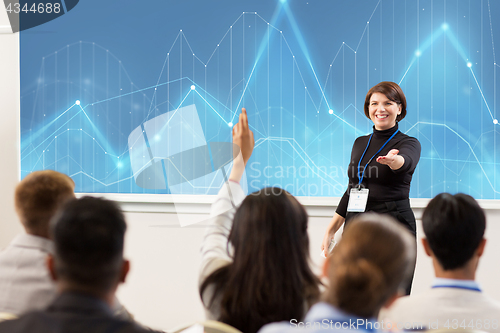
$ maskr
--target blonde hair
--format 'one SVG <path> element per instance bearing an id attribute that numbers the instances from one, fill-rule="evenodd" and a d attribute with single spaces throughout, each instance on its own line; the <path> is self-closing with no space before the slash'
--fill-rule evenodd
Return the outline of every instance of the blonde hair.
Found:
<path id="1" fill-rule="evenodd" d="M 36 235 L 44 237 L 48 237 L 49 224 L 50 220 L 55 214 L 58 209 L 66 202 L 74 197 L 74 181 L 68 176 L 59 172 L 51 170 L 34 171 L 26 176 L 17 186 L 15 190 L 15 207 L 18 215 L 27 232 Z"/>
<path id="2" fill-rule="evenodd" d="M 343 311 L 363 318 L 376 317 L 381 307 L 404 286 L 405 281 L 410 276 L 416 257 L 416 243 L 414 237 L 402 226 L 391 217 L 372 213 L 357 215 L 346 228 L 340 242 L 334 249 L 329 259 L 328 274 L 330 285 L 326 295 L 326 301 Z"/>

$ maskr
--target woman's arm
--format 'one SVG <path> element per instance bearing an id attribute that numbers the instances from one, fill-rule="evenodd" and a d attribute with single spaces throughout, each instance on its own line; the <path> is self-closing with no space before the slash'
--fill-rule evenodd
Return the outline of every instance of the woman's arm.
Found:
<path id="1" fill-rule="evenodd" d="M 403 172 L 413 172 L 415 169 L 419 161 L 421 152 L 421 147 L 420 143 L 416 138 L 410 137 L 406 137 L 398 148 L 400 149 L 394 149 L 390 150 L 386 156 L 379 156 L 376 161 L 382 164 L 387 165 L 394 171 Z"/>
<path id="2" fill-rule="evenodd" d="M 211 208 L 210 221 L 202 246 L 201 252 L 202 256 L 199 279 L 200 286 L 206 277 L 219 268 L 231 262 L 231 258 L 227 251 L 228 239 L 229 233 L 232 227 L 233 220 L 236 209 L 244 199 L 245 195 L 239 183 L 246 164 L 252 153 L 254 145 L 253 133 L 249 130 L 246 110 L 242 109 L 239 120 L 233 129 L 233 143 L 239 148 L 233 150 L 235 157 L 233 163 L 233 168 L 229 177 L 230 181 L 224 184 Z"/>
<path id="3" fill-rule="evenodd" d="M 328 226 L 322 243 L 321 250 L 327 250 L 329 246 L 332 239 L 334 238 L 335 234 L 345 221 L 345 218 L 338 214 L 339 213 L 334 213 L 334 215 L 331 220 L 329 225 Z M 326 256 L 329 253 L 325 253 Z"/>

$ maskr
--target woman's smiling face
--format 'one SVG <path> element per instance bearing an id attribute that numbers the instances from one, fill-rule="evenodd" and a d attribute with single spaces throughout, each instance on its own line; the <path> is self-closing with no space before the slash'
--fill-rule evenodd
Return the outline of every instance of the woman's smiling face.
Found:
<path id="1" fill-rule="evenodd" d="M 396 119 L 399 114 L 401 114 L 401 105 L 395 102 L 388 99 L 384 94 L 376 92 L 370 97 L 369 110 L 370 119 L 373 121 L 376 130 L 384 130 L 392 128 L 396 125 Z"/>

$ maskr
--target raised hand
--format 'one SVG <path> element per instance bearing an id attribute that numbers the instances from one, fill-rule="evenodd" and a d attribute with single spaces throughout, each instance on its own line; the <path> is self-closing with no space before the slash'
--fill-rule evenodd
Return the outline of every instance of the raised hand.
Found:
<path id="1" fill-rule="evenodd" d="M 245 166 L 252 153 L 255 144 L 254 139 L 253 132 L 249 129 L 247 113 L 245 108 L 242 108 L 238 123 L 232 128 L 233 143 L 239 147 L 242 154 L 243 159 Z M 236 158 L 237 154 L 233 157 Z"/>
<path id="2" fill-rule="evenodd" d="M 233 167 L 229 179 L 235 181 L 239 182 L 243 174 L 246 165 L 253 151 L 254 145 L 255 144 L 254 139 L 253 132 L 249 129 L 247 113 L 245 108 L 242 108 L 242 113 L 240 114 L 238 123 L 234 126 L 232 132 L 233 140 L 233 144 L 238 146 L 240 148 L 233 147 Z"/>

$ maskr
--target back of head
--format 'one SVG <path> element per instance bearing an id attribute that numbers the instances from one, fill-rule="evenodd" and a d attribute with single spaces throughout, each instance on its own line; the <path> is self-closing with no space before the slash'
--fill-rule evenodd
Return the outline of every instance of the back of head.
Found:
<path id="1" fill-rule="evenodd" d="M 471 196 L 461 193 L 454 195 L 447 193 L 441 193 L 431 200 L 424 211 L 422 219 L 423 229 L 429 245 L 436 258 L 444 270 L 451 270 L 463 267 L 472 257 L 475 251 L 483 238 L 486 225 L 485 214 L 479 205 Z"/>
<path id="2" fill-rule="evenodd" d="M 309 240 L 307 232 L 308 215 L 304 208 L 293 196 L 282 188 L 265 188 L 246 197 L 236 212 L 229 240 L 234 249 L 234 260 L 232 264 L 220 270 L 219 275 L 208 279 L 207 283 L 215 282 L 216 288 L 214 295 L 221 295 L 220 320 L 248 333 L 256 332 L 262 326 L 267 323 L 303 317 L 306 302 L 315 302 L 319 295 L 319 280 L 312 272 L 309 265 Z"/>
<path id="3" fill-rule="evenodd" d="M 28 233 L 44 237 L 48 237 L 49 222 L 59 208 L 66 202 L 74 197 L 74 189 L 75 185 L 72 179 L 66 175 L 52 170 L 42 170 L 33 172 L 26 176 L 17 186 L 15 192 L 15 207 L 21 221 Z"/>
<path id="4" fill-rule="evenodd" d="M 328 275 L 330 285 L 325 300 L 344 312 L 365 318 L 376 317 L 381 307 L 401 289 L 404 289 L 404 282 L 411 273 L 411 269 L 415 262 L 416 248 L 414 237 L 391 217 L 372 213 L 357 215 L 346 228 L 340 241 L 329 258 Z"/>
<path id="5" fill-rule="evenodd" d="M 126 223 L 122 212 L 116 203 L 100 198 L 86 197 L 68 202 L 51 222 L 51 235 L 55 244 L 55 253 L 54 258 L 55 270 L 59 280 L 63 281 L 73 289 L 101 295 L 113 290 L 118 283 L 119 276 L 123 261 L 124 236 L 126 229 Z"/>

